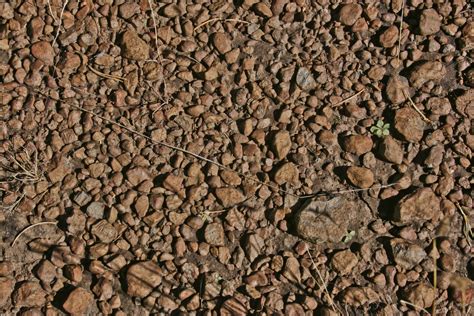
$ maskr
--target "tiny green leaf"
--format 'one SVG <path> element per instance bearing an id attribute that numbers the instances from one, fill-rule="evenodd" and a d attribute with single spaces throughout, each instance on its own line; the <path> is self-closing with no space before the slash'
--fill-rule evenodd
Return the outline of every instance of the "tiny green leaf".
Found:
<path id="1" fill-rule="evenodd" d="M 382 127 L 385 129 L 389 129 L 390 127 L 390 125 L 391 124 L 387 123 Z"/>
<path id="2" fill-rule="evenodd" d="M 381 127 L 383 127 L 384 123 L 382 120 L 378 120 L 376 124 L 376 126 Z"/>
<path id="3" fill-rule="evenodd" d="M 384 136 L 388 136 L 389 134 L 389 130 L 388 129 L 384 129 L 382 132 L 383 137 Z"/>

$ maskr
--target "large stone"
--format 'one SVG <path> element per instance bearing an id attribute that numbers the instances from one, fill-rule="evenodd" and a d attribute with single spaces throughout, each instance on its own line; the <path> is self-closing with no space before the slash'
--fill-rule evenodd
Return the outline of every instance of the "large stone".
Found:
<path id="1" fill-rule="evenodd" d="M 394 220 L 399 222 L 410 223 L 414 221 L 427 220 L 437 220 L 440 215 L 440 201 L 439 199 L 430 188 L 422 188 L 409 195 L 401 199 L 395 207 Z"/>
<path id="2" fill-rule="evenodd" d="M 425 9 L 421 14 L 419 21 L 419 29 L 421 34 L 424 35 L 431 35 L 436 33 L 440 30 L 441 24 L 441 18 L 438 14 L 436 10 L 432 9 Z"/>
<path id="3" fill-rule="evenodd" d="M 416 265 L 422 261 L 427 255 L 423 248 L 417 245 L 400 238 L 395 238 L 390 240 L 390 244 L 393 257 L 396 263 L 400 266 L 407 270 L 411 269 Z"/>
<path id="4" fill-rule="evenodd" d="M 94 299 L 93 294 L 89 291 L 83 288 L 77 288 L 70 292 L 66 300 L 63 305 L 65 311 L 72 315 L 85 315 L 89 313 L 93 306 Z"/>
<path id="5" fill-rule="evenodd" d="M 149 58 L 149 54 L 150 48 L 146 42 L 140 38 L 136 32 L 132 30 L 127 30 L 122 36 L 121 44 L 122 50 L 122 55 L 127 58 L 134 60 L 141 61 L 145 60 Z"/>
<path id="6" fill-rule="evenodd" d="M 284 159 L 290 151 L 292 143 L 291 140 L 290 135 L 288 131 L 283 130 L 278 132 L 273 136 L 271 144 L 272 151 L 273 151 L 278 159 Z"/>
<path id="7" fill-rule="evenodd" d="M 437 61 L 426 61 L 421 64 L 415 67 L 411 73 L 409 78 L 413 88 L 419 88 L 429 81 L 433 80 L 438 81 L 444 78 L 446 74 L 446 68 L 441 62 Z"/>
<path id="8" fill-rule="evenodd" d="M 220 188 L 216 189 L 215 193 L 220 203 L 225 207 L 231 207 L 236 205 L 244 201 L 245 200 L 245 196 L 244 195 L 240 190 L 233 188 L 227 187 L 229 188 Z"/>
<path id="9" fill-rule="evenodd" d="M 416 111 L 411 108 L 406 107 L 396 111 L 394 121 L 394 127 L 400 135 L 401 134 L 406 141 L 416 143 L 420 141 L 423 137 L 425 123 L 421 117 Z"/>
<path id="10" fill-rule="evenodd" d="M 393 104 L 399 104 L 406 101 L 409 94 L 409 85 L 408 81 L 405 77 L 397 75 L 389 77 L 385 91 L 388 98 Z"/>
<path id="11" fill-rule="evenodd" d="M 296 214 L 293 221 L 295 232 L 299 237 L 311 242 L 332 242 L 334 243 L 341 242 L 349 230 L 357 231 L 366 224 L 366 220 L 370 217 L 370 211 L 367 206 L 363 203 L 349 200 L 341 196 L 339 196 L 327 201 L 323 201 L 313 200 L 306 203 Z"/>
<path id="12" fill-rule="evenodd" d="M 135 263 L 128 268 L 126 275 L 126 279 L 127 295 L 134 296 L 142 298 L 148 296 L 152 291 L 156 287 L 161 283 L 163 273 L 161 268 L 153 261 L 145 261 L 143 262 Z"/>

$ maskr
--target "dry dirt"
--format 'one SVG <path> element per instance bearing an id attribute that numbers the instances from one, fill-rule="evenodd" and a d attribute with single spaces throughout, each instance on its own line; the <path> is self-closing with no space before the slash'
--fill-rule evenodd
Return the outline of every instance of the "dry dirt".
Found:
<path id="1" fill-rule="evenodd" d="M 0 4 L 0 315 L 403 315 L 472 315 L 474 299 L 473 217 L 474 83 L 474 13 L 468 0 L 415 0 L 371 1 L 303 0 L 132 1 L 124 0 L 9 0 Z"/>

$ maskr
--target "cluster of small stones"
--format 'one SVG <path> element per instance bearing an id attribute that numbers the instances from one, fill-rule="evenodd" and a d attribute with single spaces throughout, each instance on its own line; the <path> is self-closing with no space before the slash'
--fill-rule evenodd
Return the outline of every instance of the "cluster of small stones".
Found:
<path id="1" fill-rule="evenodd" d="M 178 314 L 263 315 L 334 315 L 351 311 L 357 314 L 414 315 L 436 304 L 437 314 L 458 315 L 474 302 L 473 251 L 462 213 L 473 216 L 472 169 L 474 102 L 474 24 L 471 5 L 465 0 L 443 1 L 400 0 L 388 1 L 271 0 L 215 1 L 11 0 L 0 4 L 0 156 L 34 149 L 43 178 L 18 185 L 15 179 L 0 183 L 1 207 L 19 202 L 10 212 L 0 211 L 0 313 L 24 315 L 101 314 L 110 315 Z M 153 142 L 113 124 L 111 120 L 146 135 L 155 142 L 164 142 L 213 160 L 226 169 Z M 301 202 L 296 196 L 350 188 L 367 190 L 339 195 L 327 195 Z M 390 136 L 372 136 L 369 128 L 381 119 L 390 124 Z M 34 226 L 9 246 L 20 230 L 38 222 L 57 223 Z M 8 174 L 7 161 L 1 160 L 0 178 Z"/>

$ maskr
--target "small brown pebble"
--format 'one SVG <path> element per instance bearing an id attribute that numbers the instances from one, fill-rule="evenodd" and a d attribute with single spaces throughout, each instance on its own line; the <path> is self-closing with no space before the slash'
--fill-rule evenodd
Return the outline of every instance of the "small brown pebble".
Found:
<path id="1" fill-rule="evenodd" d="M 362 167 L 360 167 L 352 166 L 348 168 L 347 173 L 347 177 L 351 183 L 357 187 L 362 188 L 368 188 L 372 186 L 374 182 L 375 181 L 373 172 L 370 169 Z"/>
<path id="2" fill-rule="evenodd" d="M 65 301 L 62 306 L 65 311 L 73 315 L 83 314 L 87 314 L 92 307 L 93 300 L 94 300 L 93 296 L 91 292 L 83 288 L 76 288 L 68 295 Z"/>

